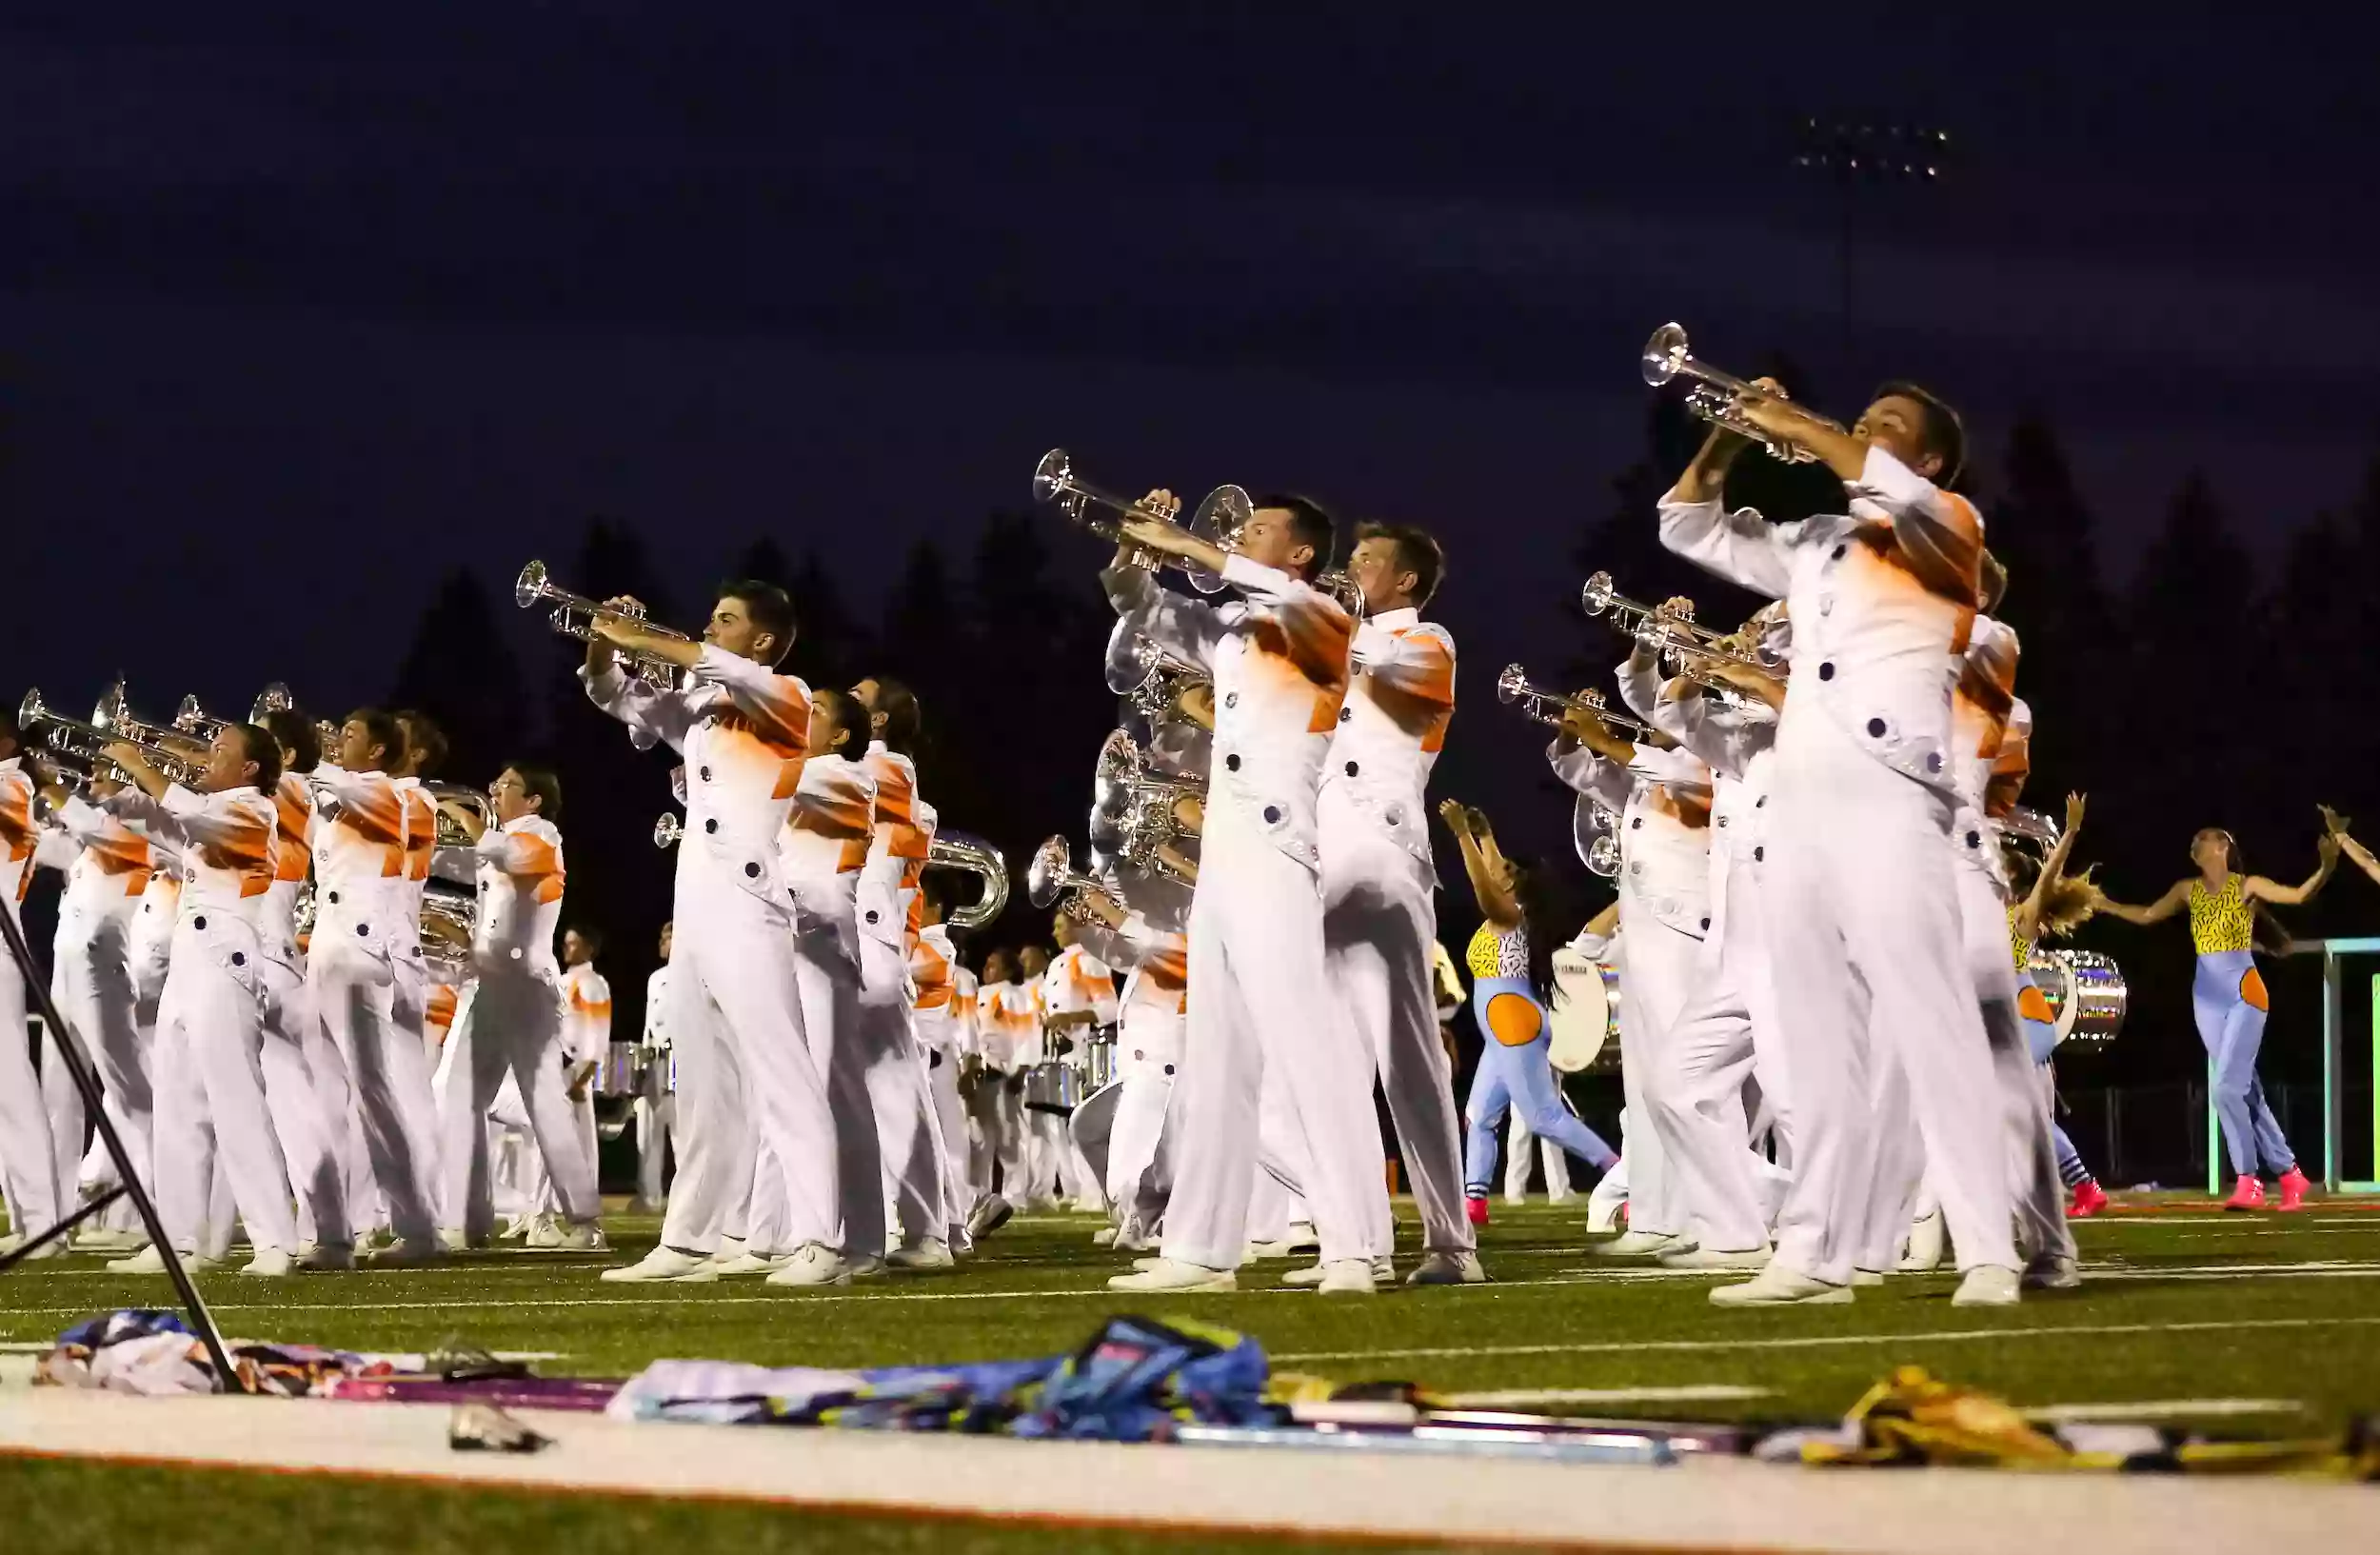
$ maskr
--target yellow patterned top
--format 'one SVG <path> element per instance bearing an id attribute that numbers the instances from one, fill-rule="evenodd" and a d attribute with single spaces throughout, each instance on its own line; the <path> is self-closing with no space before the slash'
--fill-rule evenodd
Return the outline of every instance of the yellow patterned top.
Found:
<path id="1" fill-rule="evenodd" d="M 2014 969 L 2021 974 L 2028 970 L 2033 949 L 2032 942 L 2022 937 L 2018 925 L 2019 905 L 2012 904 L 2006 908 L 2009 933 Z"/>
<path id="2" fill-rule="evenodd" d="M 2195 951 L 2200 955 L 2251 950 L 2252 943 L 2252 912 L 2245 894 L 2242 876 L 2231 873 L 2218 892 L 2208 892 L 2202 881 L 2193 881 L 2189 897 L 2192 930 Z"/>
<path id="3" fill-rule="evenodd" d="M 1528 941 L 1525 924 L 1517 924 L 1509 929 L 1499 930 L 1490 922 L 1482 921 L 1468 947 L 1466 960 L 1473 977 L 1526 978 L 1529 974 Z"/>

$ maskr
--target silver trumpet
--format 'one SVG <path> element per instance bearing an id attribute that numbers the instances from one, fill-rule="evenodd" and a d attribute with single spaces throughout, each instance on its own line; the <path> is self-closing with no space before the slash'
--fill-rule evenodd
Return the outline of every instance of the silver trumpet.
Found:
<path id="1" fill-rule="evenodd" d="M 94 708 L 90 726 L 113 738 L 122 739 L 168 749 L 186 749 L 193 738 L 174 726 L 155 724 L 140 718 L 130 710 L 125 680 L 118 678 L 102 695 Z"/>
<path id="2" fill-rule="evenodd" d="M 684 827 L 679 815 L 673 811 L 665 811 L 658 818 L 652 828 L 651 839 L 655 848 L 666 848 L 677 845 L 684 835 Z"/>
<path id="3" fill-rule="evenodd" d="M 1775 663 L 1762 656 L 1738 654 L 1723 646 L 1728 635 L 1696 622 L 1690 610 L 1679 612 L 1617 594 L 1608 571 L 1597 571 L 1587 579 L 1581 589 L 1581 608 L 1589 616 L 1608 616 L 1617 628 L 1628 632 L 1636 643 L 1658 655 L 1671 674 L 1682 672 L 1689 658 L 1726 662 L 1767 673 L 1775 672 Z"/>
<path id="4" fill-rule="evenodd" d="M 590 640 L 595 623 L 604 617 L 629 620 L 645 630 L 681 641 L 693 641 L 684 634 L 650 622 L 640 609 L 614 608 L 595 600 L 565 590 L 550 582 L 544 562 L 532 559 L 522 569 L 515 582 L 515 604 L 526 610 L 545 603 L 554 607 L 548 622 L 555 632 L 583 641 Z M 677 686 L 681 668 L 667 660 L 634 654 L 624 654 L 632 676 L 658 688 L 668 689 Z"/>
<path id="5" fill-rule="evenodd" d="M 1552 727 L 1560 727 L 1565 709 L 1588 711 L 1612 728 L 1629 733 L 1637 740 L 1652 740 L 1656 733 L 1650 726 L 1609 708 L 1600 690 L 1591 689 L 1570 696 L 1542 690 L 1532 684 L 1520 664 L 1509 664 L 1499 674 L 1496 687 L 1499 702 L 1518 707 L 1528 716 Z"/>
<path id="6" fill-rule="evenodd" d="M 1027 872 L 1027 897 L 1039 909 L 1056 907 L 1078 919 L 1087 917 L 1083 898 L 1092 893 L 1107 894 L 1107 887 L 1098 877 L 1073 870 L 1070 847 L 1063 835 L 1051 835 L 1037 849 Z"/>
<path id="7" fill-rule="evenodd" d="M 995 921 L 1004 909 L 1010 894 L 1009 871 L 1003 854 L 994 846 L 969 834 L 954 831 L 939 831 L 930 841 L 926 867 L 954 869 L 977 875 L 983 885 L 977 902 L 947 913 L 945 921 L 952 928 L 968 932 Z"/>
<path id="8" fill-rule="evenodd" d="M 1092 486 L 1076 476 L 1071 456 L 1062 449 L 1052 449 L 1041 458 L 1032 479 L 1035 500 L 1058 506 L 1068 518 L 1103 539 L 1121 540 L 1121 526 L 1113 519 L 1093 514 L 1094 508 L 1124 517 L 1178 524 L 1178 516 Z M 1253 503 L 1244 488 L 1228 484 L 1214 488 L 1200 504 L 1187 528 L 1190 534 L 1228 551 L 1253 514 Z M 1203 593 L 1219 592 L 1224 586 L 1219 573 L 1183 564 L 1192 585 Z M 1129 564 L 1152 571 L 1171 560 L 1138 549 L 1128 558 Z"/>
<path id="9" fill-rule="evenodd" d="M 233 721 L 208 714 L 196 694 L 192 693 L 183 697 L 173 720 L 173 728 L 181 733 L 194 738 L 210 739 Z M 261 726 L 268 713 L 288 710 L 296 705 L 286 684 L 276 682 L 268 685 L 260 692 L 252 704 L 246 722 Z M 317 723 L 317 736 L 336 736 L 327 723 Z"/>
<path id="10" fill-rule="evenodd" d="M 47 737 L 53 748 L 89 763 L 105 762 L 100 752 L 109 744 L 131 745 L 170 780 L 188 786 L 194 785 L 204 771 L 204 765 L 187 750 L 148 739 L 120 725 L 70 720 L 50 710 L 37 688 L 29 690 L 18 708 L 17 727 L 26 733 L 44 727 L 55 732 Z"/>
<path id="11" fill-rule="evenodd" d="M 1110 689 L 1126 700 L 1152 727 L 1168 719 L 1180 694 L 1190 686 L 1211 684 L 1211 677 L 1200 668 L 1177 658 L 1157 642 L 1135 629 L 1128 618 L 1119 621 L 1110 637 L 1106 659 L 1106 682 Z"/>
<path id="12" fill-rule="evenodd" d="M 1674 321 L 1655 330 L 1642 350 L 1641 369 L 1645 384 L 1657 389 L 1682 378 L 1689 386 L 1684 399 L 1688 409 L 1696 416 L 1760 444 L 1769 454 L 1787 463 L 1815 462 L 1816 455 L 1799 445 L 1774 437 L 1746 419 L 1736 406 L 1744 398 L 1779 399 L 1785 398 L 1696 360 L 1692 354 L 1686 330 Z M 1839 431 L 1840 425 L 1815 417 Z"/>

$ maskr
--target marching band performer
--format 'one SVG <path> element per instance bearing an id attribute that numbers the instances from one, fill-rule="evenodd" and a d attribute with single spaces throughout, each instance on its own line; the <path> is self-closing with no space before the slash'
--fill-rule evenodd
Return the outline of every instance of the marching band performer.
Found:
<path id="1" fill-rule="evenodd" d="M 1023 1193 L 1010 1195 L 1021 1206 L 1044 1213 L 1062 1209 L 1061 1144 L 1063 1138 L 1062 1122 L 1024 1102 L 1023 1092 L 1031 1085 L 1031 1072 L 1044 1064 L 1060 1062 L 1063 1042 L 1052 1040 L 1047 1004 L 1048 950 L 1039 943 L 1027 943 L 1017 951 L 1019 981 L 1034 1017 L 1033 1034 L 1011 1085 L 1019 1091 Z"/>
<path id="2" fill-rule="evenodd" d="M 271 1278 L 290 1273 L 297 1237 L 285 1165 L 266 1101 L 261 1064 L 265 960 L 284 952 L 263 934 L 262 905 L 275 874 L 276 817 L 272 794 L 280 779 L 280 748 L 270 733 L 253 724 L 234 724 L 216 733 L 196 790 L 169 781 L 131 744 L 115 744 L 103 750 L 131 785 L 105 801 L 109 811 L 179 837 L 186 874 L 171 962 L 161 1004 L 155 1055 L 155 1156 L 158 1215 L 180 1253 L 202 1267 L 222 1260 L 232 1227 L 208 1208 L 219 1163 L 255 1252 L 242 1274 Z M 163 1270 L 162 1255 L 153 1247 L 128 1263 L 128 1271 Z"/>
<path id="3" fill-rule="evenodd" d="M 1963 964 L 1961 924 L 1949 840 L 1954 796 L 1950 693 L 1980 598 L 1983 524 L 1973 505 L 1937 485 L 1958 474 L 1964 434 L 1949 407 L 1914 384 L 1885 385 L 1849 433 L 1800 409 L 1766 382 L 1735 402 L 1735 413 L 1767 438 L 1807 450 L 1845 483 L 1850 512 L 1773 527 L 1753 509 L 1726 510 L 1720 500 L 1727 469 L 1750 438 L 1720 426 L 1660 505 L 1660 537 L 1670 549 L 1758 593 L 1791 600 L 1793 672 L 1778 731 L 1763 884 L 1778 1015 L 1791 1078 L 1795 1171 L 1774 1259 L 1751 1283 L 1713 1291 L 1716 1305 L 1848 1301 L 1876 1140 L 1869 1088 L 1875 1065 L 1899 1063 L 1965 1276 L 1954 1300 L 1963 1305 L 2012 1305 L 2019 1296 L 2003 1136 L 1991 1110 L 1973 1104 L 1993 1087 L 1992 1052 Z"/>
<path id="4" fill-rule="evenodd" d="M 1567 708 L 1547 757 L 1557 774 L 1580 796 L 1580 807 L 1599 804 L 1617 817 L 1622 853 L 1618 905 L 1627 948 L 1624 975 L 1628 993 L 1619 1009 L 1629 1217 L 1627 1232 L 1594 1248 L 1598 1257 L 1658 1255 L 1692 1250 L 1694 1229 L 1672 1177 L 1660 1134 L 1653 1121 L 1654 1098 L 1672 1078 L 1672 1067 L 1661 1059 L 1663 1045 L 1685 1005 L 1711 922 L 1709 841 L 1712 797 L 1710 769 L 1690 751 L 1622 738 L 1593 711 L 1575 705 Z"/>
<path id="5" fill-rule="evenodd" d="M 1082 919 L 1075 931 L 1102 962 L 1126 968 L 1127 976 L 1118 1011 L 1117 1073 L 1121 1086 L 1110 1131 L 1104 1189 L 1115 1222 L 1108 1243 L 1125 1251 L 1150 1247 L 1155 1228 L 1140 1222 L 1143 1182 L 1155 1161 L 1182 1049 L 1187 1007 L 1188 944 L 1179 926 L 1185 906 L 1180 887 L 1156 876 L 1140 876 L 1129 887 L 1130 909 L 1114 894 L 1085 891 L 1079 897 Z"/>
<path id="6" fill-rule="evenodd" d="M 941 1126 L 928 1087 L 926 1056 L 915 1033 L 911 968 L 922 920 L 921 883 L 931 847 L 934 811 L 919 798 L 912 754 L 922 723 L 918 704 L 906 686 L 887 675 L 862 679 L 850 692 L 868 722 L 863 763 L 876 785 L 873 833 L 859 887 L 862 996 L 854 1036 L 878 1127 L 880 1155 L 893 1182 L 902 1238 L 886 1259 L 896 1268 L 942 1268 L 951 1266 Z"/>
<path id="7" fill-rule="evenodd" d="M 684 843 L 678 850 L 674 920 L 688 927 L 687 956 L 672 959 L 665 1014 L 678 1061 L 684 1147 L 658 1246 L 638 1264 L 605 1271 L 605 1280 L 704 1282 L 718 1278 L 710 1262 L 730 1211 L 752 1188 L 758 1140 L 766 1144 L 787 1203 L 788 1236 L 800 1238 L 794 1256 L 768 1278 L 780 1284 L 818 1284 L 843 1278 L 841 1185 L 824 1073 L 806 1040 L 793 934 L 797 915 L 779 863 L 779 846 L 806 758 L 812 699 L 801 680 L 772 671 L 793 643 L 791 601 L 775 585 L 744 581 L 721 591 L 700 645 L 645 627 L 628 615 L 599 613 L 590 620 L 583 679 L 595 705 L 625 723 L 638 744 L 667 743 L 686 761 L 688 813 Z M 623 651 L 693 674 L 688 689 L 660 690 L 625 673 Z M 606 608 L 644 613 L 639 603 L 623 595 Z"/>
<path id="8" fill-rule="evenodd" d="M 1240 588 L 1242 600 L 1220 608 L 1160 594 L 1155 578 L 1140 567 L 1112 566 L 1103 577 L 1118 612 L 1141 611 L 1164 650 L 1210 671 L 1219 703 L 1199 877 L 1189 928 L 1193 998 L 1162 1256 L 1156 1267 L 1111 1281 L 1111 1288 L 1130 1290 L 1234 1289 L 1261 1142 L 1249 1137 L 1267 1072 L 1286 1084 L 1315 1167 L 1300 1184 L 1319 1235 L 1323 1293 L 1368 1293 L 1376 1289 L 1371 1253 L 1386 1185 L 1359 1037 L 1327 996 L 1315 814 L 1320 765 L 1346 696 L 1354 622 L 1345 608 L 1312 584 L 1328 563 L 1336 528 L 1326 512 L 1300 497 L 1263 498 L 1226 551 L 1168 522 L 1132 516 L 1121 526 L 1127 546 L 1191 562 Z M 1160 511 L 1176 507 L 1168 492 L 1147 499 Z"/>
<path id="9" fill-rule="evenodd" d="M 1485 815 L 1448 798 L 1438 812 L 1457 838 L 1482 920 L 1469 949 L 1474 1014 L 1483 1044 L 1465 1111 L 1468 1122 L 1465 1197 L 1483 1205 L 1493 1180 L 1497 1154 L 1496 1126 L 1506 1109 L 1526 1116 L 1532 1131 L 1602 1170 L 1616 1162 L 1616 1152 L 1566 1108 L 1547 1057 L 1551 1043 L 1547 1010 L 1554 996 L 1553 943 L 1559 930 L 1557 914 L 1547 910 L 1541 875 L 1514 866 L 1498 846 Z"/>
<path id="10" fill-rule="evenodd" d="M 860 880 L 874 837 L 875 779 L 866 765 L 847 753 L 863 749 L 866 711 L 849 693 L 823 688 L 811 691 L 804 761 L 794 801 L 778 840 L 779 864 L 796 909 L 795 970 L 811 1063 L 825 1079 L 840 1184 L 841 1258 L 828 1276 L 836 1284 L 884 1273 L 887 1235 L 882 1154 L 857 1024 L 862 994 Z M 751 1255 L 769 1259 L 800 1245 L 782 1234 L 782 1174 L 764 1170 L 754 1185 L 747 1242 Z"/>
<path id="11" fill-rule="evenodd" d="M 1044 1033 L 1053 1047 L 1063 1047 L 1062 1061 L 1079 1069 L 1086 1069 L 1095 1031 L 1116 1027 L 1121 1017 L 1114 973 L 1109 965 L 1080 941 L 1074 917 L 1061 911 L 1054 916 L 1052 933 L 1060 951 L 1041 977 L 1041 987 Z M 1104 1213 L 1109 1206 L 1102 1184 L 1095 1180 L 1062 1116 L 1046 1112 L 1036 1114 L 1048 1160 L 1054 1165 L 1061 1190 L 1080 1212 Z M 1051 1051 L 1050 1061 L 1061 1061 L 1061 1053 Z"/>
<path id="12" fill-rule="evenodd" d="M 1021 1104 L 1022 1070 L 1036 1058 L 1041 1027 L 1031 990 L 1019 979 L 1015 952 L 997 947 L 986 954 L 977 994 L 976 1017 L 981 1073 L 972 1096 L 980 1140 L 972 1173 L 981 1189 L 968 1227 L 979 1241 L 1003 1222 L 1027 1200 L 1029 1139 Z"/>
<path id="13" fill-rule="evenodd" d="M 636 1189 L 628 1213 L 659 1213 L 664 1199 L 664 1167 L 678 1128 L 674 1067 L 664 1011 L 675 924 L 664 922 L 660 932 L 658 965 L 648 978 L 641 1042 L 645 1078 L 633 1106 L 638 1150 Z"/>
<path id="14" fill-rule="evenodd" d="M 928 875 L 919 887 L 920 928 L 909 953 L 909 979 L 915 990 L 913 1018 L 916 1035 L 924 1054 L 928 1094 L 937 1113 L 933 1141 L 944 1154 L 940 1175 L 944 1190 L 945 1245 L 949 1252 L 964 1251 L 976 1199 L 971 1169 L 967 1103 L 961 1085 L 962 1068 L 975 1053 L 976 976 L 963 966 L 944 920 L 942 888 Z"/>
<path id="15" fill-rule="evenodd" d="M 0 970 L 0 1032 L 12 1035 L 0 1043 L 0 1185 L 5 1186 L 11 1229 L 2 1246 L 10 1246 L 65 1218 L 70 1186 L 60 1181 L 50 1120 L 24 1035 L 28 1028 L 25 983 L 12 956 Z M 21 904 L 30 887 L 39 834 L 33 816 L 34 781 L 24 761 L 22 737 L 12 713 L 0 708 L 0 908 L 21 923 Z M 48 1244 L 37 1256 L 60 1256 L 67 1250 L 62 1239 Z"/>
<path id="16" fill-rule="evenodd" d="M 343 723 L 338 759 L 316 768 L 314 788 L 323 803 L 315 828 L 316 921 L 307 956 L 308 993 L 336 1051 L 328 1062 L 319 1047 L 307 1055 L 334 1144 L 349 1140 L 346 1192 L 347 1226 L 316 1226 L 323 1241 L 340 1245 L 371 1229 L 377 1197 L 385 1196 L 396 1245 L 380 1256 L 400 1264 L 439 1258 L 434 1106 L 419 1028 L 399 1024 L 400 965 L 419 964 L 419 888 L 410 879 L 413 804 L 389 772 L 405 761 L 404 737 L 392 714 L 363 708 Z M 366 1157 L 356 1160 L 351 1138 L 359 1125 Z"/>
<path id="17" fill-rule="evenodd" d="M 1352 637 L 1350 686 L 1324 762 L 1317 807 L 1327 969 L 1334 999 L 1349 1011 L 1383 1087 L 1423 1230 L 1423 1258 L 1408 1281 L 1418 1285 L 1478 1283 L 1487 1277 L 1478 1262 L 1476 1232 L 1466 1216 L 1451 1065 L 1439 1041 L 1432 998 L 1430 949 L 1436 944 L 1435 886 L 1424 790 L 1455 708 L 1455 649 L 1446 628 L 1419 618 L 1444 573 L 1443 552 L 1435 538 L 1415 527 L 1364 525 L 1346 569 L 1364 598 L 1364 617 Z M 1393 1224 L 1383 1217 L 1375 1228 L 1374 1256 L 1393 1252 Z"/>
<path id="18" fill-rule="evenodd" d="M 2246 872 L 2237 845 L 2227 830 L 2205 828 L 2193 836 L 2190 856 L 2197 871 L 2145 907 L 2122 904 L 2097 893 L 2093 909 L 2141 927 L 2160 922 L 2188 907 L 2197 963 L 2192 996 L 2196 1026 L 2212 1066 L 2214 1106 L 2236 1179 L 2225 1209 L 2260 1210 L 2267 1203 L 2260 1169 L 2276 1172 L 2280 1211 L 2299 1211 L 2311 1186 L 2265 1099 L 2255 1068 L 2270 1003 L 2254 960 L 2254 932 L 2261 904 L 2294 906 L 2311 899 L 2330 878 L 2342 847 L 2334 820 L 2318 843 L 2319 865 L 2313 874 L 2293 887 Z"/>
<path id="19" fill-rule="evenodd" d="M 599 1143 L 592 1087 L 605 1060 L 612 1038 L 612 997 L 608 982 L 592 963 L 603 947 L 602 933 L 590 924 L 580 923 L 563 929 L 561 988 L 564 1000 L 562 1053 L 565 1061 L 565 1093 L 574 1120 L 574 1131 L 591 1181 L 600 1177 Z M 540 1204 L 541 1210 L 550 1212 L 560 1207 L 556 1201 Z M 549 1169 L 546 1197 L 554 1199 L 553 1176 Z"/>
<path id="20" fill-rule="evenodd" d="M 466 1008 L 448 1037 L 450 1075 L 442 1117 L 445 1220 L 449 1239 L 462 1246 L 484 1246 L 495 1228 L 489 1118 L 508 1075 L 515 1082 L 548 1183 L 565 1223 L 555 1245 L 580 1251 L 605 1247 L 593 1159 L 583 1142 L 578 1115 L 567 1098 L 563 1063 L 570 996 L 552 949 L 567 880 L 558 821 L 562 799 L 559 779 L 549 769 L 525 762 L 506 766 L 488 790 L 492 827 L 467 807 L 448 802 L 441 809 L 470 846 L 439 848 L 435 867 L 443 879 L 469 877 L 479 892 L 476 929 L 469 950 L 475 984 Z"/>

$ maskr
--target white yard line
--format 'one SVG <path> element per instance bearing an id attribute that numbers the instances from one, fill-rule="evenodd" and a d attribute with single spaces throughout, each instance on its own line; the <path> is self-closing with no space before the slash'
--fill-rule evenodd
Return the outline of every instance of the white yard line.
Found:
<path id="1" fill-rule="evenodd" d="M 2030 1419 L 2052 1424 L 2114 1422 L 2153 1422 L 2183 1417 L 2255 1416 L 2304 1412 L 2305 1406 L 2298 1401 L 2228 1398 L 2052 1405 L 2023 1408 L 2021 1412 Z"/>
<path id="2" fill-rule="evenodd" d="M 2266 1318 L 2253 1320 L 2105 1325 L 2073 1325 L 1732 1339 L 1715 1336 L 1671 1341 L 1644 1340 L 1511 1346 L 1456 1346 L 1279 1353 L 1269 1358 L 1281 1365 L 1343 1360 L 1429 1359 L 1574 1354 L 1789 1349 L 1870 1346 L 1983 1342 L 2135 1334 L 2380 1326 L 2380 1315 L 2330 1318 Z"/>
<path id="3" fill-rule="evenodd" d="M 1523 1404 L 1571 1404 L 1602 1405 L 1638 1403 L 1733 1402 L 1770 1396 L 1772 1389 L 1734 1385 L 1686 1385 L 1680 1386 L 1601 1388 L 1522 1388 L 1452 1394 L 1443 1398 L 1448 1405 L 1462 1408 L 1490 1408 Z"/>

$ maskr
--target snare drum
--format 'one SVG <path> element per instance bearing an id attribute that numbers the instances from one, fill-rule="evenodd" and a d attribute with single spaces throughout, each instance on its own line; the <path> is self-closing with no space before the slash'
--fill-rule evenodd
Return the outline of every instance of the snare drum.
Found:
<path id="1" fill-rule="evenodd" d="M 1027 1067 L 1023 1075 L 1023 1105 L 1026 1108 L 1063 1116 L 1072 1113 L 1083 1096 L 1080 1071 L 1061 1062 L 1046 1062 Z"/>
<path id="2" fill-rule="evenodd" d="M 1557 1073 L 1617 1072 L 1620 1062 L 1618 1023 L 1621 994 L 1617 970 L 1607 965 L 1597 963 L 1568 945 L 1555 949 L 1552 958 L 1557 996 L 1549 1014 L 1551 1032 L 1548 1061 Z"/>
<path id="3" fill-rule="evenodd" d="M 607 1097 L 635 1096 L 643 1089 L 643 1074 L 647 1056 L 640 1046 L 633 1042 L 616 1041 L 608 1044 L 596 1074 L 593 1089 L 595 1094 Z"/>

